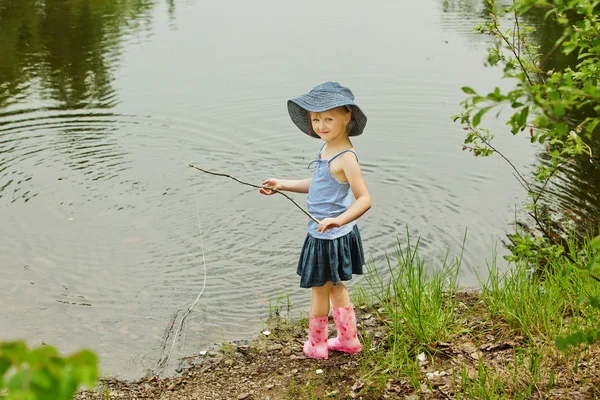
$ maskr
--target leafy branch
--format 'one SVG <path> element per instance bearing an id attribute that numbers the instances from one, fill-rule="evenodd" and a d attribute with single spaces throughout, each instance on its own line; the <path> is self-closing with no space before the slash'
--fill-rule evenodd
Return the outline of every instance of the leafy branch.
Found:
<path id="1" fill-rule="evenodd" d="M 514 171 L 513 175 L 528 194 L 531 201 L 525 210 L 541 234 L 534 236 L 518 232 L 510 237 L 512 242 L 510 260 L 527 262 L 538 270 L 550 260 L 559 260 L 548 264 L 568 266 L 600 282 L 600 237 L 593 240 L 590 252 L 581 257 L 583 250 L 591 247 L 584 241 L 575 243 L 554 230 L 551 215 L 540 216 L 541 203 L 555 177 L 569 172 L 564 167 L 585 157 L 594 164 L 595 156 L 586 141 L 597 135 L 600 122 L 600 2 L 596 0 L 513 0 L 512 5 L 498 10 L 495 0 L 488 0 L 490 12 L 488 21 L 476 28 L 477 32 L 496 38 L 488 52 L 487 65 L 502 67 L 504 78 L 515 81 L 513 90 L 503 91 L 497 87 L 490 93 L 480 94 L 470 87 L 461 88 L 467 97 L 462 103 L 463 111 L 452 119 L 460 122 L 467 132 L 462 149 L 483 157 L 499 154 Z M 542 147 L 548 162 L 539 166 L 531 182 L 493 143 L 494 135 L 488 130 L 480 127 L 481 121 L 491 110 L 498 109 L 497 118 L 506 106 L 513 110 L 507 122 L 512 134 L 516 135 L 528 129 L 531 143 Z M 533 29 L 522 23 L 532 11 L 545 13 L 546 22 L 553 23 L 564 31 L 545 55 L 540 53 L 541 47 L 531 43 Z M 600 340 L 600 328 L 586 331 L 578 330 L 570 336 L 557 338 L 557 346 L 561 348 L 582 343 L 591 343 Z M 544 66 L 559 49 L 564 56 L 575 55 L 577 60 L 561 70 L 545 70 Z M 600 308 L 600 297 L 582 297 L 582 302 L 586 300 L 591 307 Z M 501 23 L 512 16 L 512 28 L 504 31 Z"/>

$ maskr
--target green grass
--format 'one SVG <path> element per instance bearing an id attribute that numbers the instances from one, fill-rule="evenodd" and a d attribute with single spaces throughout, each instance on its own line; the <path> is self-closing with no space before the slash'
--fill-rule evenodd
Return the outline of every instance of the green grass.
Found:
<path id="1" fill-rule="evenodd" d="M 548 345 L 554 344 L 556 336 L 576 327 L 590 328 L 598 323 L 599 310 L 580 304 L 585 297 L 600 294 L 600 285 L 591 278 L 575 272 L 577 265 L 565 258 L 549 260 L 546 269 L 554 272 L 542 274 L 533 274 L 521 265 L 511 264 L 506 272 L 501 273 L 493 262 L 488 268 L 489 278 L 483 283 L 482 298 L 491 315 L 508 323 L 516 333 L 523 334 L 532 344 L 541 341 Z M 578 265 L 584 265 L 585 253 L 592 250 L 583 248 L 585 252 L 573 254 Z"/>
<path id="2" fill-rule="evenodd" d="M 292 376 L 288 390 L 287 398 L 291 400 L 305 399 L 310 400 L 316 400 L 320 398 L 317 395 L 317 388 L 315 383 L 309 379 L 303 384 L 296 383 L 295 378 Z"/>
<path id="3" fill-rule="evenodd" d="M 390 371 L 403 370 L 415 388 L 421 386 L 416 376 L 419 370 L 416 356 L 422 352 L 427 352 L 430 344 L 448 339 L 453 328 L 454 312 L 456 306 L 454 294 L 457 288 L 457 276 L 460 266 L 461 258 L 452 259 L 447 255 L 435 272 L 427 274 L 424 261 L 419 255 L 418 250 L 419 242 L 412 245 L 409 238 L 404 249 L 398 244 L 394 257 L 387 257 L 387 266 L 390 279 L 384 280 L 372 261 L 368 264 L 366 278 L 369 287 L 360 289 L 354 298 L 357 304 L 378 302 L 385 311 L 380 316 L 386 323 L 389 330 L 387 340 L 376 348 L 372 347 L 371 338 L 362 336 L 366 355 L 362 358 L 363 368 L 368 371 L 367 377 L 372 378 L 379 374 L 387 376 Z"/>
<path id="4" fill-rule="evenodd" d="M 453 392 L 457 398 L 482 399 L 526 398 L 543 390 L 548 391 L 557 384 L 556 376 L 560 371 L 570 377 L 576 376 L 579 357 L 587 354 L 580 348 L 558 353 L 554 345 L 557 336 L 572 331 L 577 327 L 584 329 L 599 325 L 598 310 L 582 304 L 582 296 L 599 295 L 600 285 L 589 277 L 572 272 L 577 268 L 563 257 L 547 261 L 554 273 L 533 274 L 522 264 L 511 264 L 507 271 L 500 271 L 494 261 L 488 265 L 488 279 L 480 280 L 481 288 L 478 304 L 464 310 L 458 319 L 457 278 L 463 256 L 452 258 L 447 255 L 438 266 L 426 265 L 418 253 L 419 241 L 413 245 L 408 238 L 405 246 L 399 244 L 393 256 L 387 256 L 388 277 L 384 280 L 373 262 L 369 263 L 366 276 L 367 284 L 352 296 L 356 304 L 380 304 L 383 309 L 379 318 L 384 321 L 388 332 L 387 339 L 375 345 L 373 337 L 361 335 L 364 349 L 360 360 L 364 379 L 368 381 L 373 389 L 382 389 L 389 378 L 404 378 L 417 393 L 425 386 L 431 385 L 417 359 L 417 354 L 424 353 L 432 363 L 436 358 L 436 343 L 447 342 L 459 345 L 461 341 L 485 340 L 483 323 L 501 340 L 521 337 L 519 346 L 513 349 L 513 359 L 498 366 L 483 359 L 456 362 L 451 366 L 447 363 L 443 366 L 451 375 Z M 592 249 L 586 246 L 580 251 L 571 251 L 576 265 L 593 258 Z M 584 381 L 591 378 L 581 375 L 578 379 Z"/>

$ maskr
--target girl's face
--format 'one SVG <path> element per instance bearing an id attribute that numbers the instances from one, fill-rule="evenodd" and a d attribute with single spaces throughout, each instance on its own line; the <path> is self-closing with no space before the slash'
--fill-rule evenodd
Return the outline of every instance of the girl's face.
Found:
<path id="1" fill-rule="evenodd" d="M 350 120 L 351 112 L 344 107 L 339 107 L 334 109 L 316 113 L 311 111 L 310 116 L 313 131 L 322 139 L 328 142 L 342 135 L 347 135 L 347 126 Z"/>

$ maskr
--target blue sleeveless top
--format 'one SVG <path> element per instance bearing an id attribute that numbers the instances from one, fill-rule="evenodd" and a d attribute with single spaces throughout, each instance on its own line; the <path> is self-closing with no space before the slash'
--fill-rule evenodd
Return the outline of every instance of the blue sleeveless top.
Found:
<path id="1" fill-rule="evenodd" d="M 309 168 L 314 163 L 316 163 L 316 168 L 313 175 L 307 198 L 307 209 L 316 219 L 321 220 L 328 217 L 333 218 L 338 216 L 347 210 L 354 200 L 354 196 L 348 182 L 339 182 L 331 173 L 329 167 L 329 163 L 342 154 L 347 152 L 351 152 L 356 156 L 355 152 L 351 150 L 345 150 L 337 154 L 329 160 L 321 159 L 321 153 L 326 144 L 324 144 L 318 154 L 316 159 L 309 164 Z M 354 221 L 338 228 L 333 228 L 328 230 L 324 233 L 317 232 L 318 224 L 311 219 L 308 220 L 308 233 L 313 237 L 320 239 L 326 239 L 330 240 L 338 238 L 351 232 L 356 224 Z"/>

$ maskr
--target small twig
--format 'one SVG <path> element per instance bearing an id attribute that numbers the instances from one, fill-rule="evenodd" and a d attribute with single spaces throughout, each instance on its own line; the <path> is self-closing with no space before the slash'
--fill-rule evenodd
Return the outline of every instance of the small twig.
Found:
<path id="1" fill-rule="evenodd" d="M 245 185 L 260 189 L 266 189 L 270 190 L 275 193 L 281 194 L 282 195 L 293 203 L 297 207 L 316 223 L 319 224 L 319 221 L 289 196 L 281 191 L 278 190 L 271 187 L 262 186 L 242 181 L 228 174 L 214 172 L 204 169 L 190 163 L 189 166 L 196 169 L 211 175 L 226 177 L 234 180 L 244 185 Z"/>
<path id="2" fill-rule="evenodd" d="M 526 179 L 522 176 L 520 172 L 516 167 L 503 153 L 499 151 L 493 146 L 492 146 L 490 142 L 486 140 L 478 133 L 478 139 L 480 140 L 493 151 L 502 157 L 513 169 L 520 179 L 521 183 L 525 186 L 529 192 L 530 190 L 530 186 Z M 475 128 L 469 123 L 467 123 L 468 128 L 473 132 L 477 132 Z"/>
<path id="3" fill-rule="evenodd" d="M 516 173 L 513 172 L 512 174 L 515 178 L 521 185 L 525 190 L 525 191 L 529 192 L 529 188 L 520 180 Z"/>
<path id="4" fill-rule="evenodd" d="M 515 19 L 515 22 L 513 26 L 512 38 L 512 42 L 513 48 L 515 45 L 517 28 L 518 26 L 518 21 L 516 9 L 514 9 L 515 1 L 516 0 L 513 0 L 513 11 Z M 518 50 L 519 55 L 520 57 L 520 46 Z M 519 40 L 520 38 L 520 33 L 519 35 Z"/>
<path id="5" fill-rule="evenodd" d="M 522 56 L 521 55 L 521 40 L 520 27 L 519 23 L 517 10 L 515 8 L 514 12 L 515 22 L 517 33 L 518 43 L 518 48 L 517 46 L 518 52 L 518 57 Z M 513 32 L 513 47 L 514 45 L 515 39 L 514 34 L 514 30 Z M 513 5 L 515 4 L 515 0 L 513 0 Z"/>
<path id="6" fill-rule="evenodd" d="M 556 245 L 560 245 L 565 251 L 564 256 L 575 265 L 579 264 L 567 251 L 567 249 L 564 244 L 560 243 L 554 238 L 551 235 L 547 227 L 543 225 L 540 219 L 537 202 L 545 190 L 551 178 L 559 171 L 560 167 L 569 161 L 564 161 L 566 162 L 559 163 L 546 180 L 537 196 L 533 198 L 534 213 L 529 212 L 527 213 L 535 222 L 545 237 L 552 243 Z M 480 140 L 491 149 L 498 154 L 512 167 L 515 172 L 513 174 L 519 183 L 530 193 L 534 193 L 529 184 L 524 178 L 513 163 L 487 141 L 480 136 L 479 137 Z M 589 275 L 596 281 L 600 282 L 600 278 L 593 275 Z M 468 123 L 468 127 L 473 131 L 476 130 Z M 471 148 L 467 146 L 463 146 L 466 148 Z"/>
<path id="7" fill-rule="evenodd" d="M 521 68 L 521 69 L 525 75 L 528 82 L 530 86 L 534 85 L 522 61 L 520 56 L 518 55 L 513 46 L 511 46 L 509 39 L 501 32 L 496 19 L 493 23 L 494 27 L 500 36 L 502 40 L 506 43 L 513 54 L 516 58 Z"/>
<path id="8" fill-rule="evenodd" d="M 566 160 L 559 163 L 547 178 L 544 183 L 542 187 L 535 198 L 534 199 L 534 204 L 538 205 L 537 204 L 537 203 L 544 192 L 550 180 L 560 169 L 563 165 L 567 164 L 570 160 Z"/>

